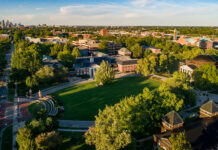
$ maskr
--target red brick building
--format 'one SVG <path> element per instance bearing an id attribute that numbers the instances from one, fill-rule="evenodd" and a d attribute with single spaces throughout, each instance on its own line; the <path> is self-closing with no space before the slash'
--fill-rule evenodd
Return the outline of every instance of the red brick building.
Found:
<path id="1" fill-rule="evenodd" d="M 116 61 L 118 66 L 118 71 L 121 72 L 134 72 L 136 71 L 136 67 L 138 63 L 137 64 L 138 59 L 131 59 L 130 57 L 126 56 L 122 56 L 117 58 L 116 57 Z"/>
<path id="2" fill-rule="evenodd" d="M 100 31 L 100 35 L 103 36 L 108 36 L 109 34 L 108 35 L 108 30 L 106 29 L 101 29 Z"/>
<path id="3" fill-rule="evenodd" d="M 205 37 L 201 38 L 198 37 L 192 38 L 181 36 L 176 42 L 182 45 L 195 46 L 197 46 L 201 48 L 202 49 L 208 49 L 213 48 L 213 40 L 210 39 Z"/>
<path id="4" fill-rule="evenodd" d="M 218 145 L 217 140 L 218 142 L 218 135 L 217 137 L 218 129 L 218 108 L 216 104 L 212 101 L 210 101 L 201 106 L 200 111 L 200 118 L 193 122 L 184 124 L 180 116 L 175 112 L 171 112 L 164 116 L 162 123 L 162 130 L 161 134 L 158 134 L 154 135 L 154 149 L 157 150 L 160 148 L 167 150 L 171 150 L 172 146 L 172 144 L 169 139 L 172 133 L 173 134 L 177 134 L 181 132 L 185 132 L 186 138 L 191 144 L 193 150 L 198 150 L 217 149 Z"/>

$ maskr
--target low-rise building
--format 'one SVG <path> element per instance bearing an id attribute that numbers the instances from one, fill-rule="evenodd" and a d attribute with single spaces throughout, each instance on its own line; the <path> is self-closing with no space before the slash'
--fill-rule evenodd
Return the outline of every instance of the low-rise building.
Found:
<path id="1" fill-rule="evenodd" d="M 214 101 L 211 100 L 201 106 L 200 109 L 200 118 L 212 117 L 217 116 L 218 116 L 218 107 Z"/>
<path id="2" fill-rule="evenodd" d="M 161 49 L 159 48 L 154 47 L 150 46 L 143 45 L 141 46 L 143 51 L 143 52 L 147 49 L 148 49 L 152 52 L 150 53 L 159 54 L 161 53 Z"/>
<path id="3" fill-rule="evenodd" d="M 138 59 L 133 59 L 128 56 L 119 56 L 121 57 L 116 57 L 116 61 L 118 66 L 118 71 L 121 72 L 135 72 L 136 70 Z"/>
<path id="4" fill-rule="evenodd" d="M 109 34 L 108 35 L 108 30 L 106 29 L 101 29 L 100 31 L 100 35 L 103 36 L 108 36 Z"/>
<path id="5" fill-rule="evenodd" d="M 52 67 L 56 69 L 63 66 L 57 59 L 53 59 L 53 58 L 49 56 L 43 55 L 43 64 L 46 65 L 50 67 Z"/>
<path id="6" fill-rule="evenodd" d="M 110 55 L 114 55 L 118 54 L 118 50 L 122 48 L 122 45 L 120 44 L 118 44 L 114 42 L 108 42 L 108 54 Z"/>
<path id="7" fill-rule="evenodd" d="M 85 57 L 83 56 L 89 56 L 89 48 L 86 46 L 79 46 L 78 49 L 79 47 L 79 51 L 81 55 L 81 56 Z"/>
<path id="8" fill-rule="evenodd" d="M 183 121 L 183 120 L 179 114 L 175 111 L 172 111 L 168 113 L 163 117 L 162 121 L 162 125 L 161 132 L 166 132 L 168 130 L 172 130 L 182 127 L 184 122 Z"/>
<path id="9" fill-rule="evenodd" d="M 11 37 L 7 34 L 0 34 L 0 39 L 9 39 Z"/>
<path id="10" fill-rule="evenodd" d="M 213 40 L 210 39 L 205 37 L 200 38 L 198 37 L 192 38 L 194 37 L 187 37 L 181 36 L 176 42 L 182 45 L 197 46 L 203 49 L 206 49 L 213 48 Z"/>
<path id="11" fill-rule="evenodd" d="M 81 75 L 88 75 L 91 77 L 89 78 L 94 78 L 95 73 L 97 69 L 100 65 L 103 60 L 108 62 L 112 67 L 115 63 L 115 58 L 111 57 L 102 57 L 92 56 L 90 57 L 81 57 L 77 58 L 75 63 L 74 66 L 76 74 L 76 75 L 80 76 Z"/>
<path id="12" fill-rule="evenodd" d="M 187 73 L 187 74 L 191 76 L 195 69 L 200 67 L 205 64 L 211 64 L 216 66 L 217 67 L 218 65 L 217 60 L 212 56 L 204 54 L 200 55 L 199 55 L 194 58 L 191 60 L 187 60 L 184 65 L 180 65 L 179 70 L 181 72 Z"/>
<path id="13" fill-rule="evenodd" d="M 129 49 L 125 48 L 120 48 L 122 49 L 118 50 L 118 55 L 125 56 L 131 56 L 131 51 Z"/>
<path id="14" fill-rule="evenodd" d="M 161 127 L 167 130 L 162 130 L 162 133 L 154 135 L 154 150 L 158 149 L 163 148 L 161 149 L 169 150 L 172 148 L 172 144 L 170 140 L 169 139 L 172 134 L 177 134 L 181 132 L 184 132 L 187 138 L 187 139 L 191 144 L 193 150 L 197 150 L 204 149 L 204 150 L 209 149 L 217 149 L 217 144 L 218 138 L 217 134 L 218 130 L 218 113 L 217 105 L 212 101 L 210 101 L 201 106 L 200 111 L 200 118 L 199 118 L 195 121 L 190 123 L 184 124 L 181 118 L 179 115 L 175 115 L 178 117 L 173 117 L 173 113 L 170 113 L 170 115 L 164 117 L 163 122 L 163 127 Z M 177 127 L 172 127 L 174 121 Z M 168 123 L 166 124 L 171 124 L 171 126 L 165 124 L 166 121 Z M 174 115 L 176 114 L 175 112 Z"/>

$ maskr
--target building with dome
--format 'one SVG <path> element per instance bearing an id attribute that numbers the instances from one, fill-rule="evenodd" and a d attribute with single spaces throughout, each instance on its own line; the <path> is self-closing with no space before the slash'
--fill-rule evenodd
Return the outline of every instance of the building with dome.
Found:
<path id="1" fill-rule="evenodd" d="M 120 48 L 122 49 L 118 50 L 118 54 L 124 56 L 131 56 L 131 51 L 129 49 L 125 48 Z"/>
<path id="2" fill-rule="evenodd" d="M 218 63 L 216 59 L 212 56 L 204 54 L 202 54 L 197 56 L 191 60 L 187 60 L 185 63 L 180 65 L 179 70 L 181 72 L 183 72 L 191 76 L 193 72 L 195 69 L 200 67 L 205 64 L 211 64 L 216 66 L 217 67 L 218 67 Z"/>

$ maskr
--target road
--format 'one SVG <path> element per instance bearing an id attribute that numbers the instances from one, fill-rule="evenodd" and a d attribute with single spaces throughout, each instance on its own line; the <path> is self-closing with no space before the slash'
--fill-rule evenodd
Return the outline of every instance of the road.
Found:
<path id="1" fill-rule="evenodd" d="M 10 78 L 11 63 L 11 59 L 12 55 L 14 52 L 14 46 L 15 45 L 11 44 L 11 50 L 6 54 L 5 59 L 7 62 L 6 68 L 4 70 L 4 76 L 0 79 L 5 82 L 6 82 L 6 84 L 2 87 L 0 89 L 0 102 L 7 102 L 8 100 L 8 89 L 7 84 L 8 83 L 10 79 L 9 76 Z"/>
<path id="2" fill-rule="evenodd" d="M 12 55 L 14 52 L 14 46 L 15 45 L 11 44 L 11 48 L 5 56 L 5 59 L 7 62 L 6 68 L 4 70 L 4 76 L 1 77 L 0 81 L 4 81 L 5 83 L 0 89 L 0 103 L 2 103 L 1 106 L 5 106 L 5 107 L 0 109 L 1 118 L 0 129 L 0 150 L 1 148 L 2 138 L 2 134 L 3 130 L 2 129 L 6 127 L 7 125 L 8 127 L 9 120 L 8 122 L 7 118 L 4 118 L 4 114 L 6 109 L 9 104 L 7 103 L 8 101 L 8 90 L 7 83 L 8 83 L 10 78 L 9 78 L 11 67 L 11 59 Z"/>

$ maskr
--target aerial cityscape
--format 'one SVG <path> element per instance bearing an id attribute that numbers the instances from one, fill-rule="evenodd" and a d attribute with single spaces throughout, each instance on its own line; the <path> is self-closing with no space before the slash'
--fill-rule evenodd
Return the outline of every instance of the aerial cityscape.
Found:
<path id="1" fill-rule="evenodd" d="M 214 0 L 186 0 L 182 1 L 170 0 L 45 0 L 5 0 L 0 2 L 0 150 L 218 150 L 218 19 L 218 2 Z"/>

